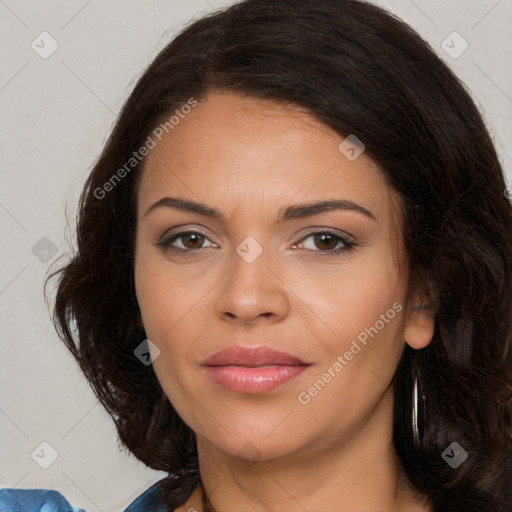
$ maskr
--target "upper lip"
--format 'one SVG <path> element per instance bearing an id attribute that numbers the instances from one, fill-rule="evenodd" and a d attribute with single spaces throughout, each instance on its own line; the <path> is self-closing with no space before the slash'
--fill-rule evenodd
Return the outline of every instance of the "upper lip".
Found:
<path id="1" fill-rule="evenodd" d="M 284 352 L 280 352 L 265 346 L 255 347 L 233 346 L 217 352 L 208 358 L 204 363 L 205 366 L 235 366 L 256 367 L 269 365 L 296 366 L 309 364 L 299 358 L 290 354 Z"/>

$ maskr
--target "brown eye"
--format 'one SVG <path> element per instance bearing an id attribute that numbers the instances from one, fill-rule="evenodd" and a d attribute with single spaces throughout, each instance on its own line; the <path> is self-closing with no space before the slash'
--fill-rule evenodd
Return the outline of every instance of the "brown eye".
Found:
<path id="1" fill-rule="evenodd" d="M 311 233 L 303 239 L 300 245 L 306 249 L 314 253 L 318 253 L 318 255 L 340 255 L 356 247 L 356 243 L 348 238 L 332 232 L 326 231 L 319 231 Z"/>
<path id="2" fill-rule="evenodd" d="M 192 253 L 199 250 L 210 247 L 218 247 L 218 245 L 210 241 L 208 237 L 198 232 L 192 231 L 181 232 L 165 236 L 157 242 L 157 246 L 164 248 L 166 250 L 171 250 L 176 252 L 187 253 L 187 252 Z M 204 245 L 206 241 L 210 245 Z"/>
<path id="3" fill-rule="evenodd" d="M 314 241 L 317 248 L 321 250 L 331 250 L 335 248 L 339 240 L 340 239 L 332 234 L 326 233 L 322 233 L 314 235 Z"/>
<path id="4" fill-rule="evenodd" d="M 183 246 L 188 249 L 200 249 L 204 242 L 205 237 L 197 233 L 190 233 L 181 236 Z"/>

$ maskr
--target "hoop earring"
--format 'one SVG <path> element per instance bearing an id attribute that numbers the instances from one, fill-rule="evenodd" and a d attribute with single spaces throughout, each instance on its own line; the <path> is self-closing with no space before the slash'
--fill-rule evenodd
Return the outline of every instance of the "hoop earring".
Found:
<path id="1" fill-rule="evenodd" d="M 412 399 L 412 414 L 411 423 L 413 434 L 413 438 L 415 446 L 418 447 L 421 445 L 421 438 L 419 430 L 418 410 L 419 396 L 418 386 L 421 390 L 421 381 L 417 364 L 415 359 L 412 370 L 413 376 Z M 421 394 L 423 406 L 423 414 L 425 411 L 425 397 L 422 391 Z"/>
<path id="2" fill-rule="evenodd" d="M 415 445 L 418 446 L 419 444 L 418 418 L 418 402 L 417 375 L 414 376 L 413 390 L 412 413 L 412 423 L 413 437 Z"/>

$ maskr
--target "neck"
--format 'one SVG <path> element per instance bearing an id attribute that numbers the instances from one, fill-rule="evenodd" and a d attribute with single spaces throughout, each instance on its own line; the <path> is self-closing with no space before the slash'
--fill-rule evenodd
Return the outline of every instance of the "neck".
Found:
<path id="1" fill-rule="evenodd" d="M 197 443 L 201 480 L 214 512 L 237 512 L 242 509 L 257 512 L 275 512 L 283 510 L 320 510 L 342 512 L 377 510 L 381 512 L 406 512 L 431 510 L 421 504 L 411 489 L 405 476 L 401 470 L 398 458 L 392 444 L 392 389 L 389 388 L 375 408 L 367 417 L 352 428 L 343 427 L 312 445 L 282 457 L 265 460 L 252 461 L 225 453 L 203 437 L 197 435 Z M 192 505 L 198 510 L 203 510 L 201 485 L 197 487 L 183 511 Z"/>

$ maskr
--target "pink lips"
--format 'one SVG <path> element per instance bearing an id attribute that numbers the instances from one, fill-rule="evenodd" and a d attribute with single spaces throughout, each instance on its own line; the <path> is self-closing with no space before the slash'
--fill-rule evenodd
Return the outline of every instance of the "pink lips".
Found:
<path id="1" fill-rule="evenodd" d="M 238 346 L 233 346 L 218 352 L 206 360 L 204 365 L 207 375 L 215 381 L 231 390 L 246 393 L 259 393 L 269 391 L 290 380 L 297 376 L 307 368 L 309 364 L 290 354 L 276 351 L 268 347 L 258 347 L 254 348 Z"/>

